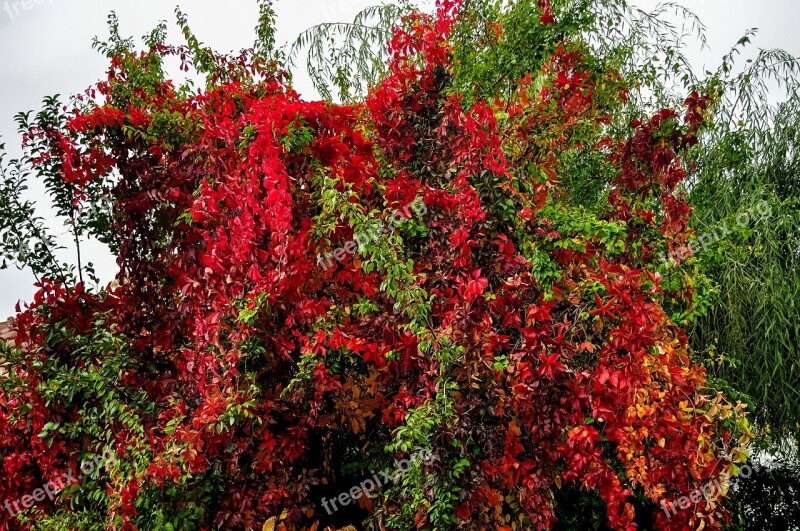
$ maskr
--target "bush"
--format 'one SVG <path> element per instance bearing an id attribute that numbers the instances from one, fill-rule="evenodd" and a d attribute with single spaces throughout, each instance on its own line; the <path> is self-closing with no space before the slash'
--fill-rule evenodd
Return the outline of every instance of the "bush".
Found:
<path id="1" fill-rule="evenodd" d="M 188 45 L 165 45 L 163 26 L 154 31 L 141 52 L 116 34 L 98 46 L 112 58 L 108 78 L 60 111 L 57 104 L 28 123 L 29 164 L 49 182 L 77 230 L 98 237 L 115 251 L 120 269 L 116 282 L 93 292 L 49 262 L 35 301 L 20 314 L 16 349 L 7 353 L 12 377 L 0 383 L 0 452 L 3 474 L 0 499 L 17 500 L 97 454 L 112 453 L 116 458 L 24 514 L 63 523 L 98 517 L 114 529 L 266 529 L 361 525 L 368 529 L 549 529 L 579 491 L 614 530 L 652 519 L 655 529 L 720 528 L 731 519 L 720 494 L 668 519 L 659 508 L 745 461 L 749 431 L 742 404 L 731 404 L 687 357 L 687 336 L 669 315 L 696 313 L 691 283 L 663 283 L 658 255 L 681 247 L 689 235 L 689 207 L 679 186 L 693 169 L 683 162 L 714 102 L 710 96 L 691 92 L 682 107 L 627 120 L 632 83 L 578 37 L 559 38 L 557 14 L 545 0 L 531 5 L 534 28 L 552 41 L 548 53 L 504 94 L 465 97 L 455 77 L 460 31 L 478 31 L 456 1 L 441 0 L 434 14 L 411 13 L 392 30 L 387 71 L 363 101 L 348 105 L 304 101 L 292 90 L 273 42 L 270 3 L 263 3 L 258 46 L 238 56 L 223 56 L 201 46 L 178 14 Z M 207 77 L 203 90 L 177 85 L 164 74 L 164 60 L 173 57 Z M 501 39 L 503 27 L 493 25 L 482 38 Z M 383 487 L 363 497 L 366 479 Z M 18 526 L 4 512 L 0 530 Z M 588 208 L 585 194 L 599 194 Z"/>

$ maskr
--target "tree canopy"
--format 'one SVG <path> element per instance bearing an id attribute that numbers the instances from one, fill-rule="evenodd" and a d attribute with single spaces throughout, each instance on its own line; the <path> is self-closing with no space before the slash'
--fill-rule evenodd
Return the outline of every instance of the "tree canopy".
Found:
<path id="1" fill-rule="evenodd" d="M 618 0 L 490 2 L 439 0 L 431 13 L 406 4 L 363 12 L 355 23 L 368 31 L 341 24 L 311 30 L 290 51 L 276 48 L 272 5 L 263 1 L 253 49 L 225 55 L 203 46 L 177 11 L 185 45 L 168 45 L 163 24 L 146 37 L 142 50 L 120 35 L 112 14 L 109 39 L 94 43 L 111 60 L 106 78 L 66 103 L 51 98 L 37 115 L 19 115 L 27 154 L 2 166 L 3 254 L 25 263 L 37 273 L 39 293 L 19 312 L 16 345 L 3 353 L 10 370 L 0 390 L 0 500 L 21 501 L 0 515 L 0 529 L 367 529 L 635 529 L 721 529 L 735 520 L 726 488 L 684 506 L 681 501 L 715 480 L 738 476 L 754 435 L 744 401 L 753 390 L 710 376 L 691 347 L 688 332 L 702 345 L 717 341 L 737 357 L 767 325 L 744 323 L 737 337 L 721 322 L 748 309 L 717 310 L 716 278 L 728 279 L 730 254 L 687 254 L 695 236 L 690 200 L 697 201 L 696 217 L 710 224 L 767 200 L 784 218 L 772 233 L 738 232 L 736 238 L 784 242 L 752 254 L 753 264 L 770 264 L 761 281 L 768 282 L 796 256 L 791 177 L 785 174 L 781 150 L 746 152 L 762 143 L 795 145 L 795 126 L 777 126 L 772 137 L 744 138 L 741 159 L 722 149 L 737 138 L 736 89 L 725 70 L 697 80 L 680 56 L 681 31 Z M 29 175 L 43 179 L 76 238 L 97 237 L 115 253 L 120 273 L 111 285 L 94 285 L 86 265 L 63 266 L 48 252 L 20 253 L 20 243 L 33 240 L 40 252 L 55 245 L 23 193 Z M 772 160 L 767 178 L 773 197 L 760 189 L 717 209 L 714 184 L 731 178 L 734 163 L 751 170 Z M 307 102 L 292 87 L 289 65 L 310 45 L 313 76 L 327 100 Z M 35 490 L 76 470 L 84 471 L 54 496 L 24 503 Z M 757 419 L 791 418 L 784 398 L 751 407 Z M 173 58 L 205 84 L 176 83 L 164 67 Z M 742 277 L 725 295 L 738 303 L 751 281 Z M 98 456 L 114 456 L 88 472 L 81 466 Z M 787 106 L 775 123 L 795 123 Z M 720 146 L 700 159 L 702 145 Z M 382 487 L 365 496 L 367 480 Z"/>

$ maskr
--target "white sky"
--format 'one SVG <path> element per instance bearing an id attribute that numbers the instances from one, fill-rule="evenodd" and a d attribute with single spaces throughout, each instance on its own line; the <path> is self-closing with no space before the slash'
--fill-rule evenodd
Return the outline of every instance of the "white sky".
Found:
<path id="1" fill-rule="evenodd" d="M 43 97 L 57 93 L 67 95 L 80 92 L 104 76 L 106 59 L 90 47 L 93 36 L 105 37 L 107 16 L 112 9 L 118 13 L 123 35 L 142 36 L 163 19 L 169 22 L 171 42 L 183 42 L 174 25 L 174 6 L 178 3 L 189 17 L 190 26 L 200 40 L 218 50 L 239 50 L 252 45 L 257 14 L 256 0 L 228 0 L 224 2 L 201 0 L 0 0 L 0 143 L 5 142 L 11 155 L 19 154 L 19 140 L 12 117 L 21 110 L 38 110 Z M 706 26 L 710 50 L 701 51 L 698 46 L 689 54 L 696 68 L 715 68 L 721 58 L 748 28 L 761 29 L 753 44 L 761 48 L 783 48 L 800 57 L 800 30 L 796 27 L 800 16 L 800 0 L 677 0 L 698 14 Z M 275 5 L 278 16 L 278 42 L 291 41 L 304 29 L 323 21 L 348 21 L 363 7 L 374 4 L 379 0 L 276 0 Z M 34 292 L 32 275 L 12 269 L 0 272 L 0 320 L 13 313 L 15 302 L 30 300 Z M 114 277 L 115 262 L 100 244 L 83 247 L 83 254 L 93 261 L 104 282 Z M 294 84 L 300 93 L 310 98 L 317 97 L 307 77 L 298 72 Z M 633 0 L 640 7 L 653 8 L 657 0 Z M 32 196 L 42 191 L 32 188 Z"/>

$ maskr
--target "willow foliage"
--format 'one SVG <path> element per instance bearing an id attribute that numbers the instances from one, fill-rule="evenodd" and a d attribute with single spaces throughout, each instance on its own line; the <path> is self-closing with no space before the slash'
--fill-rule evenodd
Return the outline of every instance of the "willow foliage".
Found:
<path id="1" fill-rule="evenodd" d="M 800 167 L 800 95 L 795 93 L 788 101 L 775 108 L 766 107 L 756 108 L 751 122 L 744 125 L 718 124 L 716 135 L 705 142 L 695 155 L 700 166 L 699 176 L 690 196 L 694 211 L 694 225 L 699 234 L 712 233 L 720 227 L 732 229 L 729 235 L 715 242 L 697 256 L 699 269 L 713 280 L 716 292 L 709 311 L 692 326 L 692 343 L 714 374 L 750 397 L 755 416 L 767 433 L 797 436 L 800 418 L 800 304 L 800 254 L 800 202 L 798 174 Z M 740 106 L 751 109 L 750 100 Z"/>

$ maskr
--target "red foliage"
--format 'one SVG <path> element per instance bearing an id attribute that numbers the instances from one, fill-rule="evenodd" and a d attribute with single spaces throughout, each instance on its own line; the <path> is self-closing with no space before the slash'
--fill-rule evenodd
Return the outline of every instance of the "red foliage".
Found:
<path id="1" fill-rule="evenodd" d="M 609 116 L 579 55 L 562 46 L 543 70 L 549 81 L 539 94 L 529 94 L 530 77 L 509 101 L 466 103 L 460 95 L 444 91 L 451 75 L 451 32 L 457 19 L 457 2 L 440 1 L 435 16 L 413 15 L 392 36 L 390 71 L 361 105 L 346 106 L 304 101 L 276 75 L 262 79 L 235 75 L 258 70 L 244 58 L 207 90 L 185 98 L 166 81 L 134 90 L 128 100 L 115 95 L 148 56 L 119 58 L 98 90 L 106 100 L 91 111 L 76 112 L 63 131 L 53 131 L 52 160 L 59 160 L 63 178 L 82 186 L 114 169 L 121 177 L 112 192 L 116 211 L 114 231 L 120 242 L 118 282 L 99 296 L 46 282 L 31 307 L 20 314 L 17 342 L 27 356 L 16 368 L 21 394 L 0 391 L 0 453 L 3 476 L 0 499 L 17 499 L 64 470 L 88 441 L 58 437 L 50 447 L 37 437 L 46 421 L 75 419 L 76 404 L 43 404 L 38 392 L 40 360 L 73 356 L 69 348 L 59 351 L 47 334 L 58 323 L 76 337 L 90 335 L 100 314 L 104 327 L 125 338 L 136 364 L 120 378 L 124 388 L 145 392 L 153 410 L 141 412 L 143 439 L 121 422 L 113 425 L 115 449 L 123 462 L 143 450 L 151 457 L 144 467 L 108 478 L 109 514 L 122 529 L 131 529 L 146 506 L 139 501 L 187 478 L 201 478 L 217 489 L 200 526 L 252 530 L 278 514 L 288 528 L 309 527 L 324 518 L 319 499 L 346 491 L 369 472 L 347 475 L 340 465 L 365 453 L 374 471 L 391 464 L 415 413 L 426 410 L 435 424 L 417 434 L 437 457 L 420 480 L 421 496 L 436 502 L 433 481 L 443 478 L 462 489 L 453 502 L 454 527 L 507 529 L 507 515 L 527 528 L 548 529 L 555 521 L 554 493 L 569 483 L 597 493 L 607 506 L 609 526 L 634 530 L 634 493 L 641 494 L 655 505 L 697 487 L 731 465 L 723 451 L 731 436 L 719 427 L 731 410 L 722 397 L 706 395 L 704 370 L 688 360 L 686 338 L 661 309 L 661 280 L 631 243 L 644 240 L 647 227 L 660 227 L 665 245 L 682 246 L 688 233 L 688 208 L 675 187 L 688 175 L 679 153 L 693 142 L 708 99 L 692 95 L 683 125 L 671 109 L 633 125 L 630 139 L 595 143 L 619 172 L 611 190 L 608 220 L 627 222 L 626 250 L 613 256 L 602 241 L 590 241 L 583 252 L 561 247 L 548 252 L 562 275 L 553 285 L 538 280 L 523 244 L 563 238 L 539 212 L 561 196 L 557 153 L 576 145 L 574 132 L 587 120 L 600 127 Z M 324 269 L 318 258 L 354 239 L 364 221 L 410 205 L 417 197 L 426 204 L 425 233 L 397 228 L 371 247 Z M 719 528 L 728 513 L 703 501 L 692 511 L 657 520 L 658 529 Z M 370 502 L 399 519 L 412 507 L 418 528 L 442 526 L 435 511 L 412 505 L 404 486 L 395 497 Z M 485 185 L 514 201 L 516 211 L 501 217 Z M 549 1 L 540 2 L 543 24 L 555 23 Z M 470 461 L 462 475 L 447 475 L 460 458 Z M 661 198 L 658 211 L 639 200 L 651 193 Z M 286 141 L 301 130 L 309 136 L 300 143 Z M 1 515 L 0 529 L 10 529 L 10 519 Z M 496 116 L 503 109 L 509 116 L 502 126 Z M 535 167 L 545 178 L 528 175 Z"/>

